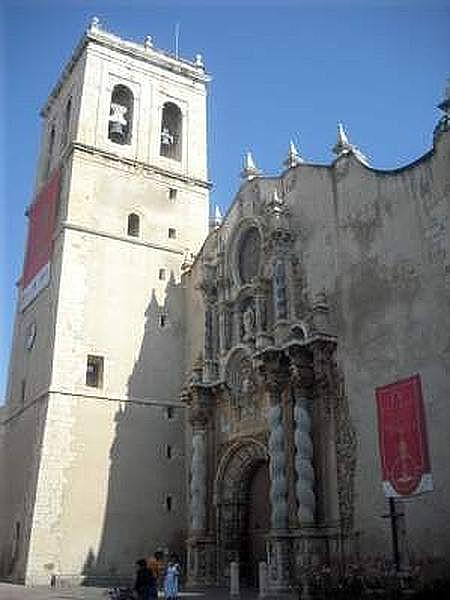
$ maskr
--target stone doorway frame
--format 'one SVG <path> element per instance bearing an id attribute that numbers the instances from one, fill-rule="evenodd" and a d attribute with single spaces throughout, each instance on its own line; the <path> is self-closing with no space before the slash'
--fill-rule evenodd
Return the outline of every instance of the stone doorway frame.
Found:
<path id="1" fill-rule="evenodd" d="M 219 583 L 227 583 L 229 578 L 229 566 L 232 561 L 240 562 L 242 558 L 244 540 L 247 541 L 246 529 L 247 525 L 247 514 L 249 498 L 249 486 L 251 479 L 257 468 L 264 464 L 268 464 L 269 458 L 267 447 L 263 442 L 252 437 L 245 437 L 233 443 L 225 452 L 219 462 L 214 483 L 214 502 L 216 510 L 216 520 L 217 578 Z"/>

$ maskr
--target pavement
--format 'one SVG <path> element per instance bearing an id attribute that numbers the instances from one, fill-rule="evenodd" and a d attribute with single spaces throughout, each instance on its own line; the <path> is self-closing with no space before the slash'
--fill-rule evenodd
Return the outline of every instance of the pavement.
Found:
<path id="1" fill-rule="evenodd" d="M 50 588 L 46 586 L 27 587 L 23 586 L 4 583 L 0 583 L 0 600 L 109 600 L 108 589 L 104 588 L 75 586 L 71 587 Z M 210 589 L 195 591 L 185 591 L 178 595 L 180 600 L 229 600 L 230 598 L 228 590 L 216 588 L 208 588 Z M 258 596 L 257 591 L 253 590 L 241 590 L 239 600 L 256 600 Z M 279 597 L 272 597 L 272 600 L 278 600 Z M 283 600 L 288 598 L 283 595 Z"/>

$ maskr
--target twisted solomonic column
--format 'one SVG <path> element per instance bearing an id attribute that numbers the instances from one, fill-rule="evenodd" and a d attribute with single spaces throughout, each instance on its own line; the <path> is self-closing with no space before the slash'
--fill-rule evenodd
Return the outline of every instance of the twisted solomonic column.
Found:
<path id="1" fill-rule="evenodd" d="M 270 429 L 269 444 L 269 452 L 270 460 L 269 467 L 271 483 L 270 492 L 270 496 L 272 509 L 271 524 L 273 529 L 287 529 L 288 519 L 287 489 L 286 468 L 285 431 L 282 415 L 282 407 L 278 401 L 270 406 L 268 417 Z"/>
<path id="2" fill-rule="evenodd" d="M 295 461 L 295 467 L 297 475 L 296 491 L 296 495 L 298 503 L 298 518 L 301 525 L 314 523 L 315 519 L 315 511 L 316 501 L 314 489 L 315 485 L 315 475 L 313 463 L 313 450 L 311 416 L 311 400 L 306 397 L 299 394 L 294 407 L 295 431 L 294 437 L 296 450 Z"/>
<path id="3" fill-rule="evenodd" d="M 315 475 L 313 459 L 313 435 L 311 414 L 312 410 L 311 389 L 314 379 L 314 372 L 312 368 L 312 358 L 306 351 L 299 349 L 291 349 L 291 357 L 290 371 L 292 387 L 295 400 L 294 411 L 294 418 L 295 424 L 294 439 L 296 452 L 295 457 L 295 468 L 297 476 L 296 488 L 296 496 L 298 504 L 298 517 L 300 525 L 312 525 L 315 521 L 316 496 L 315 491 Z"/>
<path id="4" fill-rule="evenodd" d="M 190 489 L 191 511 L 191 531 L 204 531 L 206 528 L 206 523 L 207 477 L 206 431 L 202 430 L 198 430 L 193 432 L 192 441 L 191 478 Z"/>

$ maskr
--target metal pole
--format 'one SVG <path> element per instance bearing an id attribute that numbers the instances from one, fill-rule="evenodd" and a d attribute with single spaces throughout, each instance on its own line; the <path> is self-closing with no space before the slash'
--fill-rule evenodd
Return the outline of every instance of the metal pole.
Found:
<path id="1" fill-rule="evenodd" d="M 393 558 L 397 574 L 400 570 L 400 558 L 399 547 L 398 534 L 397 519 L 400 515 L 396 511 L 396 506 L 394 498 L 390 497 L 389 500 L 390 515 L 392 536 L 393 552 Z"/>
<path id="2" fill-rule="evenodd" d="M 175 26 L 175 55 L 177 60 L 179 57 L 179 45 L 180 29 L 180 25 L 178 22 Z"/>

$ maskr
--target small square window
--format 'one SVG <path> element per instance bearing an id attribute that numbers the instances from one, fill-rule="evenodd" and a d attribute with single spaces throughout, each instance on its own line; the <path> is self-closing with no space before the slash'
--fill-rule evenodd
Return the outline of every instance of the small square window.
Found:
<path id="1" fill-rule="evenodd" d="M 88 355 L 87 359 L 86 374 L 86 386 L 92 387 L 101 388 L 103 384 L 103 375 L 104 361 L 103 357 L 98 356 Z"/>
<path id="2" fill-rule="evenodd" d="M 177 197 L 177 189 L 173 188 L 169 188 L 169 199 L 171 200 L 175 200 Z"/>
<path id="3" fill-rule="evenodd" d="M 165 280 L 166 278 L 166 270 L 164 268 L 160 268 L 162 269 L 159 269 L 159 280 Z"/>
<path id="4" fill-rule="evenodd" d="M 176 229 L 174 228 L 169 228 L 168 231 L 168 235 L 169 239 L 176 239 Z"/>
<path id="5" fill-rule="evenodd" d="M 128 215 L 127 227 L 127 234 L 130 236 L 135 237 L 139 237 L 140 225 L 140 219 L 138 215 L 134 213 L 132 213 Z"/>

